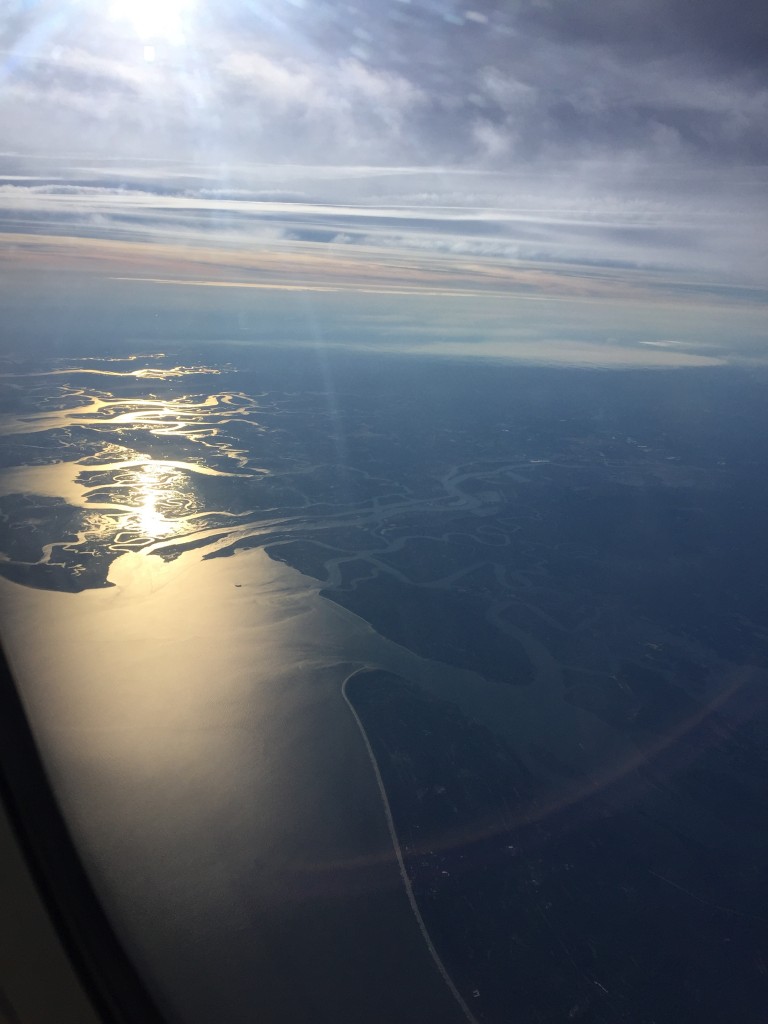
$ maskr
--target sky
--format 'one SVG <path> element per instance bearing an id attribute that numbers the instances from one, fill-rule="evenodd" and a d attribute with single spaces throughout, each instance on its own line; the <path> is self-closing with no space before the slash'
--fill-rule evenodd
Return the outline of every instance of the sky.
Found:
<path id="1" fill-rule="evenodd" d="M 768 7 L 754 0 L 733 7 L 718 0 L 487 0 L 469 5 L 451 0 L 81 0 L 0 0 L 0 231 L 7 234 L 0 265 L 6 282 L 48 282 L 63 268 L 179 289 L 191 283 L 388 294 L 518 297 L 549 300 L 658 307 L 662 311 L 645 341 L 670 345 L 682 314 L 693 335 L 696 309 L 706 343 L 725 345 L 728 323 L 760 349 L 768 267 Z"/>

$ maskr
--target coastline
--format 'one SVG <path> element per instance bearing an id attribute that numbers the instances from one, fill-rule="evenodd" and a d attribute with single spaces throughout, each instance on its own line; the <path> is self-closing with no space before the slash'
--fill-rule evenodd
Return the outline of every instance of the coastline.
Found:
<path id="1" fill-rule="evenodd" d="M 344 679 L 341 689 L 343 698 L 353 717 L 363 739 L 371 764 L 382 801 L 386 820 L 396 857 L 402 881 L 408 900 L 429 953 L 440 975 L 470 1024 L 479 1024 L 455 985 L 432 941 L 415 897 L 411 883 L 407 873 L 389 801 L 377 761 L 361 719 L 351 702 L 346 692 L 347 684 L 355 678 L 368 672 L 370 668 L 362 668 L 356 670 Z"/>
<path id="2" fill-rule="evenodd" d="M 167 564 L 155 556 L 127 555 L 114 563 L 110 588 L 73 594 L 36 590 L 0 579 L 3 636 L 36 739 L 93 884 L 125 947 L 168 1016 L 203 1024 L 213 1018 L 215 1008 L 234 1024 L 260 1019 L 282 1022 L 362 1019 L 374 1024 L 469 1020 L 439 974 L 402 882 L 369 756 L 340 690 L 352 667 L 379 662 L 387 646 L 364 622 L 318 596 L 317 585 L 257 549 L 206 562 L 193 552 Z"/>

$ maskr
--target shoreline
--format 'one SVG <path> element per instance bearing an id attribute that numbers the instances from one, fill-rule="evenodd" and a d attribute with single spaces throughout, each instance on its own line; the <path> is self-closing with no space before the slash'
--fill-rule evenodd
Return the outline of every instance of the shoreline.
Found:
<path id="1" fill-rule="evenodd" d="M 369 672 L 370 668 L 358 668 L 343 680 L 341 694 L 354 719 L 363 740 L 372 767 L 383 806 L 388 829 L 398 864 L 399 871 L 409 903 L 428 951 L 440 975 L 470 1024 L 480 1024 L 472 1013 L 449 974 L 431 938 L 418 906 L 406 869 L 389 801 L 377 761 L 361 719 L 352 704 L 346 692 L 347 684 L 356 677 Z"/>
<path id="2" fill-rule="evenodd" d="M 229 1021 L 306 1019 L 305 991 L 339 1019 L 369 1020 L 373 1024 L 473 1021 L 438 963 L 413 902 L 400 880 L 399 846 L 381 814 L 382 788 L 341 692 L 345 675 L 380 662 L 383 643 L 361 620 L 317 595 L 318 587 L 257 549 L 207 563 L 190 554 L 170 563 L 133 553 L 113 562 L 110 588 L 73 595 L 32 589 L 0 578 L 3 631 L 31 725 L 97 894 L 121 942 L 162 1007 L 201 1024 L 220 1011 L 223 997 Z M 224 645 L 200 645 L 200 637 L 214 633 L 226 638 Z M 34 642 L 40 621 L 46 623 L 45 643 Z M 233 839 L 222 852 L 222 836 Z"/>

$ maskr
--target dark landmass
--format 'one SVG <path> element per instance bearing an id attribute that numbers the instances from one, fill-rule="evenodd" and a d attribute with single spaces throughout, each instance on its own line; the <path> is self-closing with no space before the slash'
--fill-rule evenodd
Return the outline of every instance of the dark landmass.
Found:
<path id="1" fill-rule="evenodd" d="M 375 578 L 359 580 L 353 590 L 347 591 L 329 589 L 322 592 L 373 624 L 378 632 L 422 656 L 478 672 L 487 678 L 517 685 L 529 683 L 534 673 L 521 646 L 511 637 L 507 636 L 487 619 L 487 609 L 470 595 L 439 589 L 426 594 L 421 588 L 381 574 Z"/>
<path id="2" fill-rule="evenodd" d="M 464 717 L 453 705 L 420 694 L 413 685 L 383 672 L 358 673 L 347 685 L 347 694 L 365 728 L 388 793 L 409 877 L 425 922 L 449 972 L 480 1020 L 627 1022 L 761 1021 L 765 997 L 768 881 L 754 856 L 766 844 L 768 828 L 760 804 L 768 777 L 766 761 L 753 776 L 732 761 L 739 749 L 755 770 L 760 748 L 721 714 L 688 732 L 686 755 L 674 747 L 650 758 L 595 795 L 552 797 L 503 740 Z M 761 722 L 768 726 L 764 699 Z M 690 830 L 689 819 L 704 826 Z"/>
<path id="3" fill-rule="evenodd" d="M 377 632 L 433 663 L 467 671 L 522 695 L 606 729 L 623 753 L 608 776 L 594 779 L 546 732 L 546 712 L 536 719 L 543 734 L 519 743 L 472 718 L 470 694 L 461 707 L 383 672 L 354 677 L 349 694 L 376 752 L 418 901 L 436 946 L 472 1010 L 487 1024 L 573 1020 L 615 1024 L 762 1024 L 768 1002 L 768 881 L 762 866 L 768 861 L 768 706 L 768 409 L 765 372 L 724 367 L 651 372 L 548 369 L 326 352 L 321 365 L 311 354 L 213 347 L 167 356 L 167 366 L 214 362 L 218 375 L 102 382 L 122 412 L 140 412 L 139 400 L 164 404 L 164 424 L 116 421 L 116 406 L 45 429 L 34 429 L 34 414 L 78 406 L 64 387 L 92 388 L 87 376 L 35 378 L 24 401 L 15 390 L 9 408 L 31 426 L 1 439 L 0 467 L 80 459 L 93 489 L 77 509 L 60 500 L 13 493 L 0 499 L 0 574 L 32 586 L 74 590 L 105 584 L 110 562 L 123 551 L 152 549 L 167 560 L 197 548 L 208 559 L 256 546 L 320 582 L 324 596 L 365 619 Z M 110 468 L 115 450 L 237 474 L 217 477 L 181 470 L 171 494 L 150 509 L 170 531 L 150 538 L 117 507 L 144 491 Z M 196 415 L 201 419 L 185 432 L 177 425 Z"/>

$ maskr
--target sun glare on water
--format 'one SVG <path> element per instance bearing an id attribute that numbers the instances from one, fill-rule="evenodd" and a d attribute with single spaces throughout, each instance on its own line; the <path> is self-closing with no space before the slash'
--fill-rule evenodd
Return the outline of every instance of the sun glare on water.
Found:
<path id="1" fill-rule="evenodd" d="M 136 510 L 127 515 L 122 525 L 127 533 L 148 542 L 162 539 L 184 532 L 186 525 L 185 515 L 194 510 L 195 502 L 189 491 L 186 475 L 178 470 L 162 464 L 148 462 L 133 471 L 133 486 L 129 491 L 128 502 Z"/>

